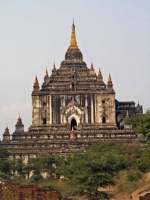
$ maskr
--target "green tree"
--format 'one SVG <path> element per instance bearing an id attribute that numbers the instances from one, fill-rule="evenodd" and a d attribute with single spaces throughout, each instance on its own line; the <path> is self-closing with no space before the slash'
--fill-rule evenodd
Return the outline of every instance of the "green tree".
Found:
<path id="1" fill-rule="evenodd" d="M 137 158 L 136 164 L 138 169 L 143 172 L 145 173 L 150 171 L 150 146 L 148 146 L 148 148 L 143 151 L 141 156 L 138 160 Z"/>
<path id="2" fill-rule="evenodd" d="M 150 110 L 148 109 L 144 114 L 140 114 L 139 116 L 126 119 L 126 123 L 129 124 L 133 124 L 134 128 L 135 126 L 134 130 L 138 133 L 142 133 L 144 136 L 148 136 L 148 138 L 150 138 L 149 134 L 150 136 Z"/>
<path id="3" fill-rule="evenodd" d="M 32 171 L 34 175 L 38 175 L 42 173 L 43 172 L 47 172 L 50 177 L 54 172 L 54 169 L 53 164 L 57 163 L 56 162 L 55 157 L 50 155 L 42 154 L 40 155 L 39 156 L 35 158 L 31 158 L 28 163 L 25 167 L 25 170 L 29 172 L 27 173 L 30 173 Z"/>
<path id="4" fill-rule="evenodd" d="M 7 149 L 3 147 L 0 147 L 0 159 L 5 159 L 9 157 L 9 153 Z"/>
<path id="5" fill-rule="evenodd" d="M 115 175 L 118 171 L 126 168 L 126 157 L 119 152 L 121 151 L 117 150 L 117 149 L 121 148 L 122 144 L 114 143 L 107 143 L 107 142 L 104 144 L 100 143 L 93 146 L 89 149 L 89 151 L 83 154 L 79 153 L 73 153 L 68 155 L 62 156 L 57 157 L 57 163 L 56 174 L 60 175 L 64 175 L 66 180 L 68 184 L 72 185 L 73 189 L 73 194 L 76 195 L 86 196 L 86 198 L 95 200 L 102 199 L 109 199 L 109 195 L 105 192 L 102 192 L 98 191 L 99 186 L 100 187 L 104 187 L 115 184 L 114 183 L 114 177 Z"/>
<path id="6" fill-rule="evenodd" d="M 15 168 L 18 173 L 19 174 L 17 175 L 24 176 L 25 172 L 24 174 L 24 170 L 25 164 L 21 158 L 17 159 L 16 160 Z"/>
<path id="7" fill-rule="evenodd" d="M 2 147 L 0 147 L 0 172 L 7 174 L 9 174 L 11 169 L 10 170 L 11 166 L 9 156 L 9 152 L 7 151 L 8 150 Z"/>

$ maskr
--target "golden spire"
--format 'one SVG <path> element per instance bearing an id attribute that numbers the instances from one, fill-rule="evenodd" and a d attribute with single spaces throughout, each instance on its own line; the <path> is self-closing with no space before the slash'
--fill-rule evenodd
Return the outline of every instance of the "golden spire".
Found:
<path id="1" fill-rule="evenodd" d="M 44 78 L 45 76 L 45 78 L 49 77 L 47 69 L 46 70 Z"/>
<path id="2" fill-rule="evenodd" d="M 56 71 L 56 67 L 54 62 L 52 71 Z"/>
<path id="3" fill-rule="evenodd" d="M 94 71 L 93 63 L 91 61 L 91 65 L 90 70 L 93 71 Z"/>
<path id="4" fill-rule="evenodd" d="M 108 83 L 112 83 L 111 77 L 109 73 L 108 82 Z"/>
<path id="5" fill-rule="evenodd" d="M 101 77 L 102 75 L 100 68 L 99 67 L 98 76 Z"/>
<path id="6" fill-rule="evenodd" d="M 76 38 L 75 30 L 74 19 L 73 21 L 72 28 L 71 39 L 69 49 L 77 49 L 78 48 Z"/>
<path id="7" fill-rule="evenodd" d="M 37 74 L 35 78 L 34 84 L 38 84 Z"/>

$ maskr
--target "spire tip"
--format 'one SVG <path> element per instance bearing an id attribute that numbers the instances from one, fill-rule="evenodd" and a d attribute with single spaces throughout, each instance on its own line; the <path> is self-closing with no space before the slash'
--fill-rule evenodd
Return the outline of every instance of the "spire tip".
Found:
<path id="1" fill-rule="evenodd" d="M 109 72 L 108 83 L 112 83 L 112 81 L 110 73 Z"/>
<path id="2" fill-rule="evenodd" d="M 72 30 L 71 35 L 71 39 L 69 49 L 77 49 L 78 48 L 77 44 L 75 31 L 74 18 L 73 19 Z"/>
<path id="3" fill-rule="evenodd" d="M 47 69 L 46 70 L 44 78 L 45 76 L 45 78 L 49 77 Z"/>

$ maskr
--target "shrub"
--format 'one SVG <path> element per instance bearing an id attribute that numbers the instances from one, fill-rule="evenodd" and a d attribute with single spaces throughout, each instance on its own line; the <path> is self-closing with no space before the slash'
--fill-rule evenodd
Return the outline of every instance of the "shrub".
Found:
<path id="1" fill-rule="evenodd" d="M 33 175 L 31 178 L 32 180 L 36 182 L 44 178 L 39 174 L 40 175 Z"/>
<path id="2" fill-rule="evenodd" d="M 1 179 L 10 180 L 10 177 L 6 174 L 2 172 L 0 172 L 0 177 Z"/>
<path id="3" fill-rule="evenodd" d="M 129 171 L 127 175 L 127 180 L 131 182 L 135 181 L 139 181 L 137 180 L 141 179 L 142 175 L 142 172 L 133 170 L 131 171 Z"/>

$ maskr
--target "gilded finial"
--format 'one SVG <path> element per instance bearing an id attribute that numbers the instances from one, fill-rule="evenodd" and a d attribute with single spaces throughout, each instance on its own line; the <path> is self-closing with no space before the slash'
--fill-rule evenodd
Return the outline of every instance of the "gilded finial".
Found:
<path id="1" fill-rule="evenodd" d="M 38 84 L 37 74 L 35 78 L 34 84 Z"/>
<path id="2" fill-rule="evenodd" d="M 47 69 L 46 70 L 44 78 L 45 76 L 45 78 L 49 77 Z"/>
<path id="3" fill-rule="evenodd" d="M 112 83 L 111 77 L 109 73 L 108 82 L 108 83 Z"/>
<path id="4" fill-rule="evenodd" d="M 94 71 L 93 63 L 91 61 L 91 65 L 90 70 Z"/>
<path id="5" fill-rule="evenodd" d="M 77 49 L 78 48 L 76 38 L 75 30 L 74 19 L 73 20 L 72 28 L 71 39 L 69 49 Z"/>
<path id="6" fill-rule="evenodd" d="M 98 76 L 101 77 L 102 75 L 100 68 L 99 67 Z"/>
<path id="7" fill-rule="evenodd" d="M 56 69 L 55 62 L 54 62 L 52 71 L 56 71 Z"/>

